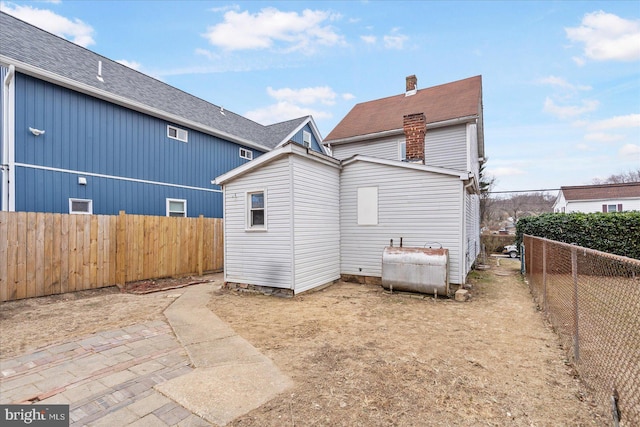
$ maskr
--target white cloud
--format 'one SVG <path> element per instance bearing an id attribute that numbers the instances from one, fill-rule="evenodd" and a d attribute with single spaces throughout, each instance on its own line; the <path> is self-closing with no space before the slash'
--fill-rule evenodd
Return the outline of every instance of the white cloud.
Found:
<path id="1" fill-rule="evenodd" d="M 398 33 L 399 29 L 395 28 L 389 34 L 384 36 L 383 39 L 385 48 L 391 49 L 395 49 L 400 50 L 404 48 L 404 43 L 408 40 L 408 36 Z"/>
<path id="2" fill-rule="evenodd" d="M 549 85 L 559 87 L 564 89 L 573 90 L 587 91 L 593 89 L 589 86 L 581 85 L 575 85 L 568 82 L 563 78 L 555 76 L 549 76 L 538 80 L 542 84 Z"/>
<path id="3" fill-rule="evenodd" d="M 134 61 L 130 61 L 122 59 L 123 60 L 117 60 L 115 61 L 130 68 L 140 71 L 140 70 L 142 67 L 141 63 Z"/>
<path id="4" fill-rule="evenodd" d="M 582 143 L 579 143 L 575 145 L 575 148 L 582 151 L 594 151 L 596 150 L 592 147 L 586 144 Z"/>
<path id="5" fill-rule="evenodd" d="M 95 44 L 93 37 L 94 29 L 89 25 L 78 19 L 71 20 L 46 9 L 40 9 L 29 6 L 16 5 L 11 3 L 0 2 L 0 10 L 15 17 L 47 31 L 69 40 L 76 44 L 85 47 Z"/>
<path id="6" fill-rule="evenodd" d="M 281 11 L 275 8 L 268 7 L 255 14 L 251 14 L 246 11 L 238 13 L 232 10 L 225 13 L 223 22 L 219 24 L 209 27 L 203 36 L 213 45 L 228 50 L 269 49 L 277 45 L 283 45 L 286 52 L 297 51 L 312 53 L 316 46 L 321 45 L 326 46 L 345 45 L 344 38 L 340 35 L 329 25 L 324 25 L 328 22 L 339 19 L 339 16 L 326 11 L 304 9 L 303 13 Z"/>
<path id="7" fill-rule="evenodd" d="M 369 44 L 375 44 L 377 40 L 377 37 L 373 35 L 362 35 L 364 36 L 360 36 L 360 39 L 366 43 Z"/>
<path id="8" fill-rule="evenodd" d="M 543 111 L 562 119 L 574 117 L 596 110 L 600 102 L 593 100 L 583 100 L 581 106 L 558 106 L 551 98 L 546 97 Z"/>
<path id="9" fill-rule="evenodd" d="M 633 61 L 640 60 L 640 20 L 628 20 L 603 11 L 585 14 L 580 27 L 565 28 L 566 35 L 571 41 L 584 43 L 584 55 L 588 58 L 600 61 L 612 60 L 623 61 Z"/>
<path id="10" fill-rule="evenodd" d="M 300 106 L 287 101 L 282 101 L 275 104 L 262 108 L 249 111 L 244 114 L 247 118 L 264 125 L 267 125 L 309 115 L 313 116 L 315 120 L 328 118 L 332 117 L 331 113 Z"/>
<path id="11" fill-rule="evenodd" d="M 271 87 L 267 87 L 267 94 L 278 101 L 282 101 L 292 103 L 297 103 L 305 105 L 311 105 L 319 102 L 325 105 L 334 105 L 335 103 L 336 94 L 329 86 L 323 86 L 319 87 L 311 87 L 299 89 L 284 88 L 282 89 L 274 89 Z"/>
<path id="12" fill-rule="evenodd" d="M 499 168 L 490 169 L 488 172 L 495 177 L 506 176 L 523 175 L 527 173 L 521 169 L 520 169 L 513 167 L 497 167 Z"/>
<path id="13" fill-rule="evenodd" d="M 355 98 L 355 95 L 354 95 L 350 93 L 345 93 L 341 95 L 344 100 L 351 100 Z"/>
<path id="14" fill-rule="evenodd" d="M 234 5 L 220 6 L 222 7 L 216 7 L 209 9 L 212 12 L 218 13 L 221 12 L 225 12 L 231 10 L 240 10 L 240 6 L 236 4 L 232 4 Z"/>
<path id="15" fill-rule="evenodd" d="M 593 141 L 607 143 L 615 142 L 621 140 L 625 138 L 623 135 L 611 134 L 600 132 L 594 133 L 589 133 L 584 136 L 584 140 Z"/>
<path id="16" fill-rule="evenodd" d="M 574 56 L 572 59 L 576 65 L 578 65 L 580 67 L 584 66 L 586 64 L 586 60 L 585 62 L 584 58 Z"/>
<path id="17" fill-rule="evenodd" d="M 640 127 L 640 114 L 630 114 L 623 116 L 615 116 L 611 118 L 594 122 L 586 126 L 591 130 L 603 130 L 614 129 L 631 128 Z"/>
<path id="18" fill-rule="evenodd" d="M 638 160 L 640 160 L 640 145 L 630 144 L 626 144 L 619 150 L 618 154 L 622 157 L 634 156 L 634 155 L 638 156 Z"/>
<path id="19" fill-rule="evenodd" d="M 200 48 L 196 48 L 195 50 L 195 54 L 197 55 L 204 56 L 210 60 L 220 59 L 220 56 L 208 50 Z"/>

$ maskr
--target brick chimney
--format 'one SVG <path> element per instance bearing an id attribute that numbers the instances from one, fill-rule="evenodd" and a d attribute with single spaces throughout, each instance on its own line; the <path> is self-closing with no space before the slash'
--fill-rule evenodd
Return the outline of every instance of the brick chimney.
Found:
<path id="1" fill-rule="evenodd" d="M 406 89 L 405 96 L 409 96 L 414 95 L 417 91 L 417 78 L 415 75 L 411 75 L 406 77 Z"/>
<path id="2" fill-rule="evenodd" d="M 406 140 L 406 162 L 425 164 L 425 147 L 426 125 L 426 117 L 424 113 L 416 113 L 403 116 L 403 128 Z"/>

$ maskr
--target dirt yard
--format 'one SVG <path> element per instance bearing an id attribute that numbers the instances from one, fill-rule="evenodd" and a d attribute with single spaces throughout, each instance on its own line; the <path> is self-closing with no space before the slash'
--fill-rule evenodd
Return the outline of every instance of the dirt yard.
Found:
<path id="1" fill-rule="evenodd" d="M 472 273 L 473 300 L 465 302 L 388 293 L 378 286 L 339 283 L 325 289 L 286 299 L 222 290 L 213 293 L 209 307 L 219 316 L 276 363 L 295 383 L 295 388 L 231 423 L 236 426 L 477 426 L 582 426 L 607 424 L 608 420 L 595 412 L 588 395 L 567 364 L 557 338 L 545 324 L 517 270 L 519 262 L 505 259 L 488 271 Z M 73 337 L 153 319 L 163 319 L 162 312 L 181 290 L 136 295 L 119 293 L 116 287 L 103 290 L 0 304 L 0 350 L 2 358 Z"/>

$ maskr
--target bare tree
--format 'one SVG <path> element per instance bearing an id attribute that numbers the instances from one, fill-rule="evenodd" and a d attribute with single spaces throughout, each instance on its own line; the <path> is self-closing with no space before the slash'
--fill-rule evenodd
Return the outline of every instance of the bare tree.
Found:
<path id="1" fill-rule="evenodd" d="M 604 179 L 595 178 L 591 182 L 596 185 L 605 184 L 627 183 L 634 182 L 640 182 L 640 168 L 636 169 L 625 172 L 618 174 L 614 174 Z"/>
<path id="2" fill-rule="evenodd" d="M 483 227 L 488 225 L 491 220 L 493 211 L 491 210 L 494 200 L 490 194 L 496 183 L 496 178 L 490 175 L 486 175 L 483 164 L 480 169 L 480 180 L 479 184 L 480 194 L 480 214 L 481 224 Z"/>

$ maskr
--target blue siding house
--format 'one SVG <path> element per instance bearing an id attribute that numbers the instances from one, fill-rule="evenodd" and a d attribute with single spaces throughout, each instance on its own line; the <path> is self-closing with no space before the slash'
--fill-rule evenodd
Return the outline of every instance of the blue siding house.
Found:
<path id="1" fill-rule="evenodd" d="M 0 11 L 0 93 L 1 97 L 0 152 L 1 175 L 0 196 L 2 210 L 68 213 L 116 214 L 122 209 L 130 214 L 222 217 L 222 192 L 212 179 L 290 141 L 303 145 L 314 151 L 323 152 L 322 139 L 311 116 L 265 126 L 182 91 L 8 15 Z"/>

